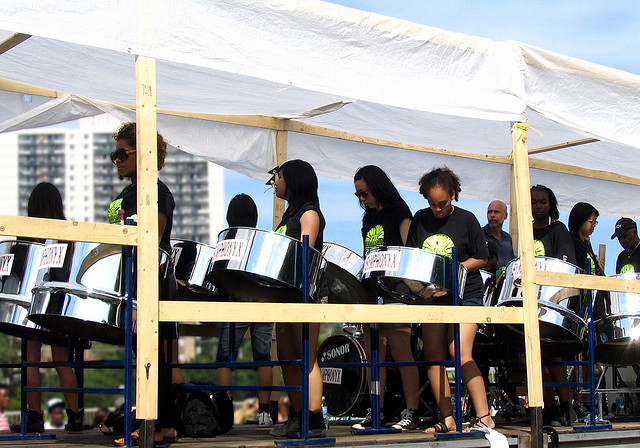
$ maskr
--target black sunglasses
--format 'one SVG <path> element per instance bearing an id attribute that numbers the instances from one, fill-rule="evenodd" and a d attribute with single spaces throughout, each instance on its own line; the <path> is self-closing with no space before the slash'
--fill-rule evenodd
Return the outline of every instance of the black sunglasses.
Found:
<path id="1" fill-rule="evenodd" d="M 113 163 L 115 164 L 118 162 L 122 162 L 126 161 L 129 155 L 136 152 L 136 150 L 125 150 L 124 148 L 120 148 L 120 149 L 110 153 L 110 157 Z"/>
<path id="2" fill-rule="evenodd" d="M 280 168 L 279 166 L 275 166 L 275 167 L 269 170 L 268 172 L 271 176 L 265 183 L 265 185 L 269 185 L 270 186 L 274 185 L 276 176 L 280 170 Z"/>

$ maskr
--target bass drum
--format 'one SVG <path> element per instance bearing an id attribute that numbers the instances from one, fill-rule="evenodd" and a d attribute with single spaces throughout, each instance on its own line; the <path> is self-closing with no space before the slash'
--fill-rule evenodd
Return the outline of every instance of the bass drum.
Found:
<path id="1" fill-rule="evenodd" d="M 547 356 L 572 356 L 583 350 L 583 343 L 587 325 L 589 293 L 583 290 L 555 286 L 537 285 L 538 317 L 540 325 L 540 336 L 542 355 Z M 498 301 L 496 306 L 522 306 L 523 302 L 521 286 L 521 261 L 517 259 L 510 262 L 506 270 L 506 275 Z M 535 257 L 535 270 L 574 274 L 585 273 L 581 268 L 562 260 L 548 257 Z M 502 324 L 495 326 L 495 331 L 506 341 L 514 344 L 515 349 L 523 349 L 524 339 L 523 325 Z"/>
<path id="2" fill-rule="evenodd" d="M 363 284 L 370 292 L 382 296 L 384 300 L 413 304 L 453 304 L 453 298 L 451 292 L 453 281 L 451 260 L 447 257 L 424 250 L 416 248 L 395 246 L 372 248 L 366 255 L 363 273 Z M 467 270 L 463 265 L 459 265 L 458 276 L 460 298 L 465 286 Z"/>
<path id="3" fill-rule="evenodd" d="M 328 407 L 328 413 L 333 416 L 349 415 L 356 409 L 365 395 L 366 385 L 366 371 L 364 367 L 344 365 L 345 364 L 366 362 L 366 354 L 361 344 L 353 338 L 345 335 L 333 335 L 324 340 L 318 350 L 318 361 L 322 373 L 323 383 L 323 391 Z"/>
<path id="4" fill-rule="evenodd" d="M 612 291 L 608 292 L 597 292 L 594 309 L 595 361 L 605 364 L 632 365 L 640 363 L 640 294 L 636 293 Z M 629 272 L 613 276 L 629 280 L 640 280 L 640 273 Z"/>
<path id="5" fill-rule="evenodd" d="M 28 319 L 29 310 L 32 299 L 32 289 L 36 285 L 39 266 L 44 244 L 17 240 L 0 242 L 0 332 L 15 336 L 60 346 L 67 346 L 67 337 L 54 333 L 37 325 Z"/>

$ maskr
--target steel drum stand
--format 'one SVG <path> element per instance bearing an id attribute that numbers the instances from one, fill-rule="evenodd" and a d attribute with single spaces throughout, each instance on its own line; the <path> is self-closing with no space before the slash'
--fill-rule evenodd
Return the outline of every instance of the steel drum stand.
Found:
<path id="1" fill-rule="evenodd" d="M 370 325 L 370 336 L 371 358 L 370 362 L 365 364 L 370 366 L 371 377 L 370 382 L 371 412 L 372 420 L 370 429 L 364 429 L 360 430 L 352 429 L 351 432 L 355 435 L 382 434 L 398 433 L 402 430 L 394 428 L 381 428 L 381 421 L 380 378 L 380 367 L 384 364 L 394 366 L 398 363 L 380 363 L 379 344 L 379 331 L 378 324 L 374 323 Z"/>
<path id="2" fill-rule="evenodd" d="M 476 431 L 462 432 L 462 388 L 460 346 L 460 323 L 454 323 L 454 359 L 455 381 L 455 407 L 453 410 L 456 422 L 456 432 L 436 433 L 434 437 L 438 440 L 447 440 L 461 438 L 484 436 L 484 432 Z M 458 271 L 459 266 L 457 249 L 454 247 L 452 251 L 452 288 L 453 302 L 454 306 L 460 306 L 460 301 Z"/>
<path id="3" fill-rule="evenodd" d="M 309 439 L 309 379 L 308 375 L 310 362 L 309 355 L 309 323 L 302 323 L 303 349 L 302 364 L 301 368 L 302 372 L 302 384 L 301 391 L 302 397 L 301 434 L 301 439 L 295 440 L 286 440 L 274 442 L 276 446 L 324 445 L 335 444 L 336 439 L 331 437 Z M 302 293 L 303 303 L 309 303 L 310 286 L 309 283 L 309 239 L 308 235 L 304 235 L 302 239 Z"/>
<path id="4" fill-rule="evenodd" d="M 590 405 L 589 424 L 585 426 L 575 426 L 573 430 L 580 432 L 592 431 L 608 429 L 612 429 L 612 425 L 601 422 L 597 422 L 596 417 L 596 393 L 595 370 L 595 340 L 593 316 L 593 300 L 595 297 L 594 291 L 589 291 L 594 297 L 589 297 L 588 304 L 588 341 L 589 359 L 587 363 L 589 370 L 589 380 L 588 384 L 589 390 Z M 587 274 L 591 274 L 591 267 L 589 262 L 587 262 L 586 270 Z M 598 408 L 601 410 L 601 404 Z M 582 361 L 579 365 L 583 365 Z M 603 370 L 602 376 L 605 374 Z"/>
<path id="5" fill-rule="evenodd" d="M 51 440 L 56 438 L 55 434 L 27 433 L 27 392 L 74 392 L 80 394 L 78 398 L 79 407 L 83 407 L 83 393 L 110 394 L 119 394 L 123 392 L 125 397 L 124 422 L 124 438 L 126 447 L 132 446 L 131 439 L 132 413 L 131 409 L 132 395 L 133 333 L 132 317 L 133 313 L 133 258 L 131 246 L 123 247 L 125 270 L 123 277 L 125 284 L 125 360 L 109 360 L 94 362 L 85 362 L 83 356 L 83 349 L 76 344 L 70 346 L 71 361 L 55 362 L 27 362 L 26 357 L 26 338 L 22 338 L 21 351 L 21 364 L 2 364 L 3 367 L 21 367 L 21 433 L 14 435 L 0 435 L 0 441 L 35 440 Z M 76 376 L 79 388 L 52 387 L 26 387 L 27 367 L 42 367 L 49 368 L 57 366 L 69 366 L 77 369 Z M 125 367 L 125 388 L 90 388 L 84 387 L 84 370 L 86 366 L 95 367 L 110 368 Z"/>

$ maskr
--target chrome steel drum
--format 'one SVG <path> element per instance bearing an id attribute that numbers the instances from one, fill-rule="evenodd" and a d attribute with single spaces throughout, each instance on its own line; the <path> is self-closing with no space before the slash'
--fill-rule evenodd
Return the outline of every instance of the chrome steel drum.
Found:
<path id="1" fill-rule="evenodd" d="M 538 285 L 537 292 L 541 347 L 544 356 L 562 356 L 575 354 L 582 351 L 588 313 L 588 292 L 579 289 L 554 286 L 544 286 Z M 506 269 L 506 275 L 498 301 L 496 306 L 522 306 L 521 273 L 520 259 L 516 259 L 510 262 Z M 565 261 L 548 257 L 535 257 L 535 270 L 574 274 L 585 273 L 582 269 Z M 523 325 L 502 324 L 494 326 L 496 332 L 508 342 L 513 342 L 518 347 L 522 346 L 524 335 Z"/>
<path id="2" fill-rule="evenodd" d="M 59 345 L 67 345 L 67 340 L 66 336 L 55 334 L 37 325 L 28 319 L 29 309 L 32 298 L 32 289 L 36 284 L 39 265 L 44 245 L 40 243 L 29 242 L 17 240 L 0 242 L 0 331 L 14 336 L 38 340 L 45 343 Z"/>
<path id="3" fill-rule="evenodd" d="M 39 268 L 37 285 L 33 291 L 33 298 L 30 309 L 29 319 L 42 326 L 51 330 L 90 340 L 116 344 L 124 344 L 125 306 L 122 246 L 116 245 L 82 242 L 59 242 L 48 241 L 44 248 Z M 169 257 L 167 253 L 160 250 L 160 263 L 161 291 L 167 274 Z M 134 330 L 136 308 L 134 278 L 134 297 L 133 310 Z"/>
<path id="4" fill-rule="evenodd" d="M 606 364 L 640 364 L 640 294 L 636 293 L 611 291 L 604 293 L 598 293 L 594 309 L 594 323 L 595 345 L 595 355 L 596 361 Z M 613 276 L 629 280 L 640 280 L 640 273 L 629 272 Z"/>
<path id="5" fill-rule="evenodd" d="M 366 363 L 366 354 L 361 344 L 353 338 L 345 335 L 331 335 L 319 347 L 317 356 L 323 379 L 323 391 L 328 407 L 328 414 L 335 416 L 349 414 L 359 403 L 365 394 L 366 386 L 366 375 L 365 368 L 360 366 L 334 366 L 330 364 L 357 363 Z"/>
<path id="6" fill-rule="evenodd" d="M 210 262 L 214 255 L 215 251 L 215 247 L 187 240 L 171 240 L 172 248 L 171 259 L 174 266 L 178 289 L 176 297 L 177 300 L 187 300 L 192 299 L 201 300 L 205 300 L 208 296 L 217 295 L 214 286 L 207 278 L 208 271 Z"/>
<path id="7" fill-rule="evenodd" d="M 341 245 L 334 243 L 324 243 L 323 248 L 323 255 L 327 262 L 327 265 L 325 274 L 329 289 L 329 303 L 366 303 L 370 302 L 369 295 L 362 285 L 360 281 L 364 264 L 363 258 L 355 252 Z"/>
<path id="8" fill-rule="evenodd" d="M 363 273 L 363 284 L 371 292 L 379 295 L 388 300 L 412 304 L 445 303 L 453 304 L 453 299 L 451 294 L 452 282 L 452 264 L 449 258 L 422 249 L 396 246 L 372 248 L 366 255 Z M 466 268 L 459 264 L 459 291 L 461 297 L 466 279 Z"/>
<path id="9" fill-rule="evenodd" d="M 302 245 L 300 241 L 278 233 L 250 228 L 234 227 L 221 231 L 218 240 L 207 278 L 224 293 L 238 300 L 283 302 L 302 302 Z M 309 276 L 310 296 L 316 298 L 326 266 L 326 262 L 318 250 L 309 247 Z"/>

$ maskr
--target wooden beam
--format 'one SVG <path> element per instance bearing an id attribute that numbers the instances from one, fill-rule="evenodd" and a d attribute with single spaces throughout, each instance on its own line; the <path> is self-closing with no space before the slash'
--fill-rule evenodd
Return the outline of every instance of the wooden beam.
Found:
<path id="1" fill-rule="evenodd" d="M 589 138 L 557 144 L 528 150 L 529 155 L 537 154 L 556 150 L 571 147 L 592 143 L 600 141 L 597 139 Z"/>
<path id="2" fill-rule="evenodd" d="M 327 304 L 277 303 L 239 302 L 188 302 L 188 307 L 184 301 L 160 301 L 160 321 L 201 322 L 232 322 L 236 321 L 263 322 L 300 322 L 341 323 L 353 321 L 356 315 L 358 321 L 377 323 L 457 323 L 523 323 L 523 307 L 462 307 L 422 305 L 402 306 Z"/>
<path id="3" fill-rule="evenodd" d="M 619 183 L 640 186 L 640 179 L 602 170 L 594 170 L 556 162 L 531 158 L 529 161 L 530 168 L 533 168 L 563 174 L 585 177 Z"/>
<path id="4" fill-rule="evenodd" d="M 510 202 L 509 213 L 510 217 L 509 226 L 509 233 L 512 238 L 514 253 L 517 258 L 519 252 L 518 249 L 519 240 L 518 223 L 518 211 L 516 195 L 515 178 L 515 171 L 513 166 L 511 166 L 510 171 Z"/>
<path id="5" fill-rule="evenodd" d="M 276 131 L 276 165 L 281 166 L 287 161 L 288 145 L 288 131 Z M 280 223 L 285 210 L 285 200 L 278 198 L 275 194 L 275 190 L 274 188 L 273 213 L 273 229 L 275 230 L 276 226 Z"/>
<path id="6" fill-rule="evenodd" d="M 19 33 L 15 33 L 0 42 L 0 55 L 1 55 L 15 47 L 32 36 L 28 34 Z"/>
<path id="7" fill-rule="evenodd" d="M 139 238 L 137 261 L 137 381 L 136 394 L 137 418 L 145 420 L 153 420 L 157 418 L 158 384 L 158 336 L 159 332 L 158 321 L 158 296 L 159 292 L 158 277 L 158 201 L 156 96 L 156 66 L 155 59 L 143 56 L 136 56 L 135 62 L 136 70 L 136 109 L 137 151 L 136 155 L 137 165 L 137 207 Z"/>
<path id="8" fill-rule="evenodd" d="M 523 297 L 525 344 L 529 403 L 529 407 L 543 407 L 541 356 L 538 311 L 537 290 L 535 282 L 534 254 L 533 245 L 533 227 L 531 223 L 531 204 L 526 125 L 522 123 L 517 123 L 512 126 L 513 160 L 515 182 L 516 202 L 518 213 L 518 224 L 522 273 L 521 284 Z"/>
<path id="9" fill-rule="evenodd" d="M 82 241 L 134 246 L 137 244 L 138 230 L 135 226 L 116 226 L 100 223 L 88 223 L 73 221 L 0 215 L 0 236 L 9 236 L 64 240 L 69 241 Z"/>
<path id="10" fill-rule="evenodd" d="M 582 274 L 574 274 L 540 271 L 536 271 L 535 278 L 536 284 L 545 285 L 552 285 L 564 287 L 605 291 L 615 291 L 636 293 L 640 294 L 640 281 L 634 280 L 629 280 L 620 278 L 599 276 Z"/>
<path id="11" fill-rule="evenodd" d="M 23 94 L 46 97 L 55 98 L 60 97 L 66 95 L 66 93 L 56 91 L 48 89 L 37 87 L 3 78 L 0 78 L 0 90 L 5 91 L 18 93 Z"/>

